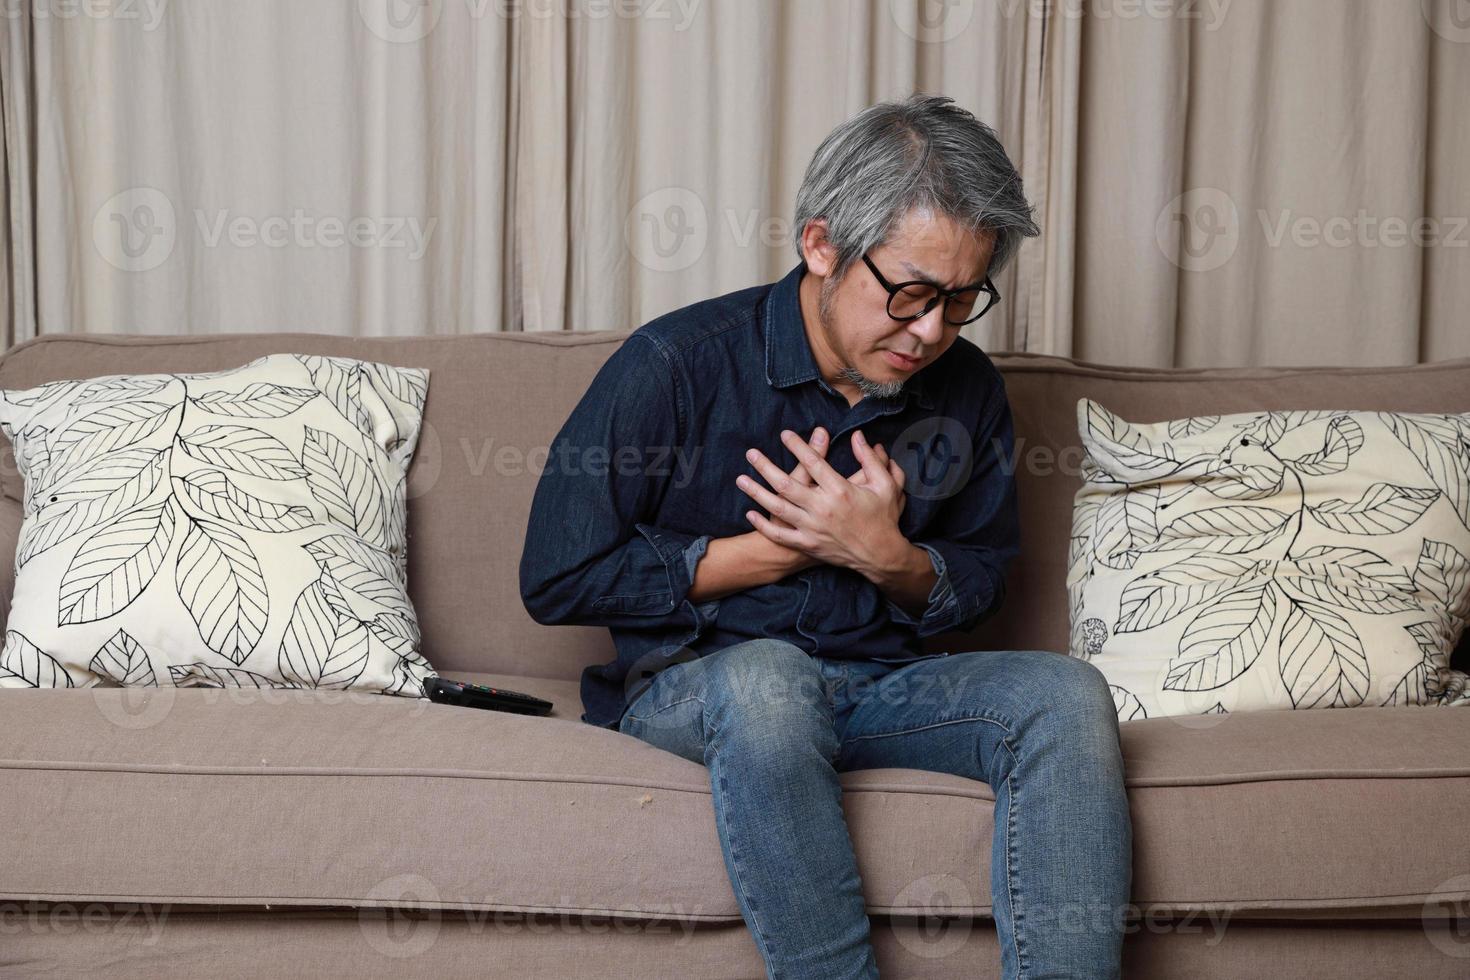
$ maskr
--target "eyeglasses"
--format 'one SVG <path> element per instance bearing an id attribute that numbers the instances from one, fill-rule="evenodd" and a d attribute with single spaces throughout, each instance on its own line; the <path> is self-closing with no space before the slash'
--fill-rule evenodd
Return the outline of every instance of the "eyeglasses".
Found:
<path id="1" fill-rule="evenodd" d="M 920 319 L 942 301 L 946 304 L 943 315 L 945 323 L 958 326 L 978 320 L 1000 300 L 999 292 L 988 276 L 981 284 L 946 290 L 927 280 L 913 280 L 892 284 L 885 278 L 866 253 L 861 257 L 878 282 L 888 292 L 887 313 L 892 319 L 905 322 Z M 982 291 L 989 299 L 978 312 L 971 313 Z"/>

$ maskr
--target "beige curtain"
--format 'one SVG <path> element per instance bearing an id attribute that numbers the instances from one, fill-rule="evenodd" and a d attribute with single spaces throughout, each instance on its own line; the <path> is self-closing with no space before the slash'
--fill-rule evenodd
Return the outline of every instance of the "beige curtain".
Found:
<path id="1" fill-rule="evenodd" d="M 464 1 L 419 7 L 397 0 L 202 0 L 38 5 L 26 0 L 5 7 L 26 16 L 0 18 L 0 72 L 10 184 L 9 342 L 56 331 L 196 333 L 299 330 L 369 335 L 503 328 L 512 318 L 508 270 L 509 162 L 513 156 L 509 21 L 488 15 L 466 30 Z M 433 29 L 417 37 L 414 16 L 439 14 Z"/>
<path id="2" fill-rule="evenodd" d="M 681 305 L 776 278 L 794 263 L 789 211 L 810 153 L 831 127 L 872 102 L 920 90 L 947 93 L 995 127 L 1021 171 L 1045 235 L 1027 243 L 999 281 L 1005 302 L 965 334 L 988 349 L 1036 350 L 1119 364 L 1400 363 L 1470 354 L 1465 317 L 1470 232 L 1456 226 L 1470 196 L 1466 125 L 1451 116 L 1470 84 L 1465 0 L 543 0 L 139 0 L 92 15 L 0 18 L 0 108 L 5 122 L 5 323 L 8 343 L 49 331 L 178 332 L 305 330 L 360 334 L 630 328 Z"/>
<path id="3" fill-rule="evenodd" d="M 1017 158 L 1037 109 L 1040 20 L 1004 6 L 924 0 L 310 0 L 201 0 L 153 6 L 138 0 L 139 18 L 41 17 L 2 21 L 7 159 L 13 164 L 10 243 L 17 251 L 6 304 L 9 343 L 49 331 L 202 333 L 247 330 L 311 330 L 368 335 L 497 330 L 628 329 L 682 304 L 776 278 L 794 264 L 789 212 L 808 157 L 826 131 L 871 102 L 922 90 L 946 92 L 996 127 Z M 999 284 L 1009 300 L 975 338 L 996 349 L 1020 344 L 1028 294 L 1020 261 Z"/>
<path id="4" fill-rule="evenodd" d="M 527 330 L 560 329 L 566 325 L 625 329 L 684 304 L 777 278 L 798 261 L 791 242 L 791 209 L 806 164 L 821 139 L 838 123 L 873 102 L 921 90 L 946 93 L 994 126 L 1018 162 L 1036 107 L 1040 22 L 1028 16 L 1010 16 L 1000 4 L 960 4 L 944 21 L 942 4 L 836 0 L 705 0 L 685 23 L 672 3 L 669 17 L 528 20 L 519 36 L 522 59 L 537 68 L 519 73 L 526 87 L 517 172 L 519 258 Z M 1012 347 L 1021 336 L 1028 288 L 1019 285 L 1030 254 L 1010 267 L 998 286 L 1010 301 L 972 328 L 987 347 Z"/>
<path id="5" fill-rule="evenodd" d="M 1076 250 L 1071 317 L 1052 319 L 1043 349 L 1103 363 L 1150 365 L 1404 364 L 1470 355 L 1470 131 L 1464 109 L 1470 89 L 1470 2 L 1451 0 L 1204 0 L 1170 5 L 1175 16 L 1088 16 L 1066 21 L 1080 32 L 1080 99 L 1072 110 L 1077 174 L 1074 226 L 1064 241 Z"/>

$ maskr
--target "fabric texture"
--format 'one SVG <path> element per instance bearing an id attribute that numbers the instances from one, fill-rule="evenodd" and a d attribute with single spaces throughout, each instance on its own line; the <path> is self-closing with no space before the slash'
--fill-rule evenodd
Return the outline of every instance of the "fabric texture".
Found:
<path id="1" fill-rule="evenodd" d="M 1076 494 L 1069 550 L 1070 652 L 1102 668 L 1112 684 L 1120 716 L 1141 717 L 1249 710 L 1470 703 L 1448 661 L 1470 618 L 1470 415 L 1314 410 L 1199 416 L 1141 425 L 1130 423 L 1089 398 L 1076 403 L 1084 483 Z"/>
<path id="2" fill-rule="evenodd" d="M 0 826 L 26 829 L 26 846 L 8 850 L 0 897 L 172 902 L 177 914 L 194 905 L 368 906 L 403 901 L 446 909 L 538 909 L 741 923 L 716 832 L 709 772 L 687 758 L 580 723 L 577 680 L 465 671 L 455 678 L 530 693 L 555 703 L 545 718 L 345 692 L 181 689 L 0 690 Z M 1405 918 L 1417 927 L 1432 894 L 1447 902 L 1470 900 L 1470 888 L 1412 828 L 1454 825 L 1470 807 L 1470 727 L 1456 711 L 1355 709 L 1125 720 L 1119 730 L 1137 840 L 1133 897 L 1141 912 L 1160 914 L 1206 909 L 1279 919 Z M 880 767 L 839 774 L 868 909 L 873 914 L 990 916 L 995 794 L 986 783 L 936 771 Z M 393 891 L 409 873 L 424 890 Z M 855 690 L 872 669 L 852 665 Z M 414 826 L 410 834 L 382 833 L 383 826 Z M 533 834 L 504 834 L 505 827 L 538 828 Z M 1373 860 L 1343 861 L 1342 853 L 1373 855 Z"/>
<path id="3" fill-rule="evenodd" d="M 1453 93 L 1470 91 L 1470 46 L 1460 0 L 1204 0 L 1129 5 L 911 0 L 682 0 L 576 4 L 371 0 L 342 4 L 271 0 L 81 5 L 116 16 L 35 16 L 36 4 L 15 2 L 0 19 L 0 99 L 7 180 L 1 182 L 4 344 L 62 330 L 142 334 L 204 323 L 217 332 L 306 327 L 345 336 L 624 328 L 698 300 L 777 277 L 793 258 L 789 235 L 796 188 L 821 137 L 866 105 L 920 91 L 948 94 L 998 131 L 1043 225 L 996 281 L 1004 301 L 961 335 L 987 350 L 1035 351 L 1103 363 L 1191 366 L 1318 363 L 1403 364 L 1469 355 L 1466 200 L 1470 200 L 1470 148 Z"/>
<path id="4" fill-rule="evenodd" d="M 14 563 L 14 599 L 0 656 L 0 686 L 56 687 L 97 685 L 357 688 L 419 698 L 430 666 L 420 653 L 420 631 L 407 591 L 406 473 L 418 442 L 428 371 L 333 357 L 272 354 L 230 370 L 184 374 L 114 375 L 0 392 L 0 427 L 11 441 L 24 483 L 23 518 Z"/>

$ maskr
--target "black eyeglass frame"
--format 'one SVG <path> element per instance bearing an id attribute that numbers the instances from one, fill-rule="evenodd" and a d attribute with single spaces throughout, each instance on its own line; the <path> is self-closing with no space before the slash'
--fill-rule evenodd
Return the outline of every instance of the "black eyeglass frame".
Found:
<path id="1" fill-rule="evenodd" d="M 889 294 L 885 310 L 890 318 L 900 322 L 907 322 L 919 319 L 928 314 L 938 304 L 943 303 L 947 314 L 949 300 L 952 296 L 973 289 L 984 291 L 990 296 L 990 300 L 985 307 L 962 322 L 950 321 L 945 314 L 941 318 L 946 325 L 959 326 L 974 322 L 982 317 L 1000 301 L 1000 294 L 988 275 L 980 283 L 947 290 L 935 283 L 920 279 L 904 281 L 896 284 L 890 284 L 865 252 L 861 257 L 880 285 Z M 891 307 L 893 300 L 906 286 L 922 285 L 935 289 L 935 295 L 919 313 L 901 317 L 893 313 Z"/>

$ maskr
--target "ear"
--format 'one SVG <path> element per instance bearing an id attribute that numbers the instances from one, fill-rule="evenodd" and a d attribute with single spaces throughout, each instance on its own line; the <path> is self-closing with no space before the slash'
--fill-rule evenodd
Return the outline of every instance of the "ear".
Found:
<path id="1" fill-rule="evenodd" d="M 818 277 L 827 277 L 835 270 L 838 252 L 828 237 L 828 226 L 826 218 L 815 218 L 809 220 L 803 230 L 801 239 L 803 256 L 809 271 Z"/>

